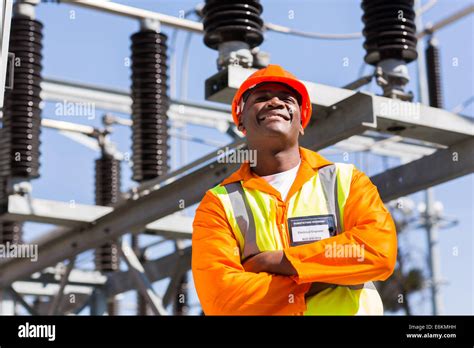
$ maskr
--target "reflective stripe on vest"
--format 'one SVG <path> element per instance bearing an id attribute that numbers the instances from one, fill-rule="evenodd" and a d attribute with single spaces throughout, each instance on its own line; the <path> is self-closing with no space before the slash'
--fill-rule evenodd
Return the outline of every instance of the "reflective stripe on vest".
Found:
<path id="1" fill-rule="evenodd" d="M 325 196 L 328 213 L 335 216 L 337 234 L 342 233 L 341 220 L 339 208 L 338 198 L 336 166 L 333 164 L 322 168 L 318 171 L 320 178 L 321 185 Z"/>
<path id="2" fill-rule="evenodd" d="M 243 254 L 242 260 L 260 253 L 256 240 L 256 234 L 255 221 L 250 207 L 245 196 L 241 182 L 234 182 L 229 184 L 225 185 L 236 221 L 243 236 L 244 241 Z"/>

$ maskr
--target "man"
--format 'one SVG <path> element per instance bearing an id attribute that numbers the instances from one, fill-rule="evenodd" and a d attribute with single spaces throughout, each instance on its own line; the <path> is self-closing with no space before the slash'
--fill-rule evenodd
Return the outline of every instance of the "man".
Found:
<path id="1" fill-rule="evenodd" d="M 208 191 L 197 209 L 193 227 L 192 269 L 196 288 L 204 313 L 208 315 L 338 315 L 383 314 L 383 307 L 379 296 L 371 281 L 387 279 L 394 270 L 397 250 L 395 225 L 369 178 L 350 164 L 332 163 L 315 152 L 299 147 L 298 140 L 311 118 L 311 103 L 305 86 L 292 75 L 275 64 L 254 73 L 244 82 L 235 95 L 232 106 L 233 119 L 245 136 L 249 151 L 256 151 L 256 165 L 251 168 L 247 162 L 219 185 Z"/>

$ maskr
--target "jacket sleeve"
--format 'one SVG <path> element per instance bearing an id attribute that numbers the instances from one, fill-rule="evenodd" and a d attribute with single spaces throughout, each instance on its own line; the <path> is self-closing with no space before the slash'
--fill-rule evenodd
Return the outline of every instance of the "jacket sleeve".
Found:
<path id="1" fill-rule="evenodd" d="M 339 235 L 316 242 L 304 245 L 292 247 L 285 250 L 285 255 L 299 274 L 293 278 L 299 283 L 314 282 L 323 282 L 344 285 L 354 285 L 376 280 L 385 280 L 392 274 L 396 263 L 397 251 L 397 239 L 394 221 L 380 198 L 377 188 L 366 175 L 354 167 L 349 195 L 347 199 L 343 214 L 345 231 Z"/>
<path id="2" fill-rule="evenodd" d="M 192 269 L 196 290 L 205 315 L 291 315 L 303 312 L 306 308 L 304 295 L 308 291 L 310 284 L 299 285 L 290 277 L 269 274 L 265 272 L 259 273 L 246 272 L 243 268 L 240 261 L 240 250 L 236 239 L 227 220 L 224 209 L 219 199 L 212 192 L 207 192 L 196 212 L 193 226 L 192 249 Z"/>

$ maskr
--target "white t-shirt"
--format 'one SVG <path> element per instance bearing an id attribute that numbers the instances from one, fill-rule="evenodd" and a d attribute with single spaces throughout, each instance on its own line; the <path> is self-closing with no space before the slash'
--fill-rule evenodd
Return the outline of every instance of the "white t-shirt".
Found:
<path id="1" fill-rule="evenodd" d="M 301 159 L 297 166 L 289 170 L 271 175 L 261 177 L 264 179 L 277 190 L 279 191 L 283 200 L 285 200 L 290 189 L 296 177 L 299 168 L 301 163 Z"/>

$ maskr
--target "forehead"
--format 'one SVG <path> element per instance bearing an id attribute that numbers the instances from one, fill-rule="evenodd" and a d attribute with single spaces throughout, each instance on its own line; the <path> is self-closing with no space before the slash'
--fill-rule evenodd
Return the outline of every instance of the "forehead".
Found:
<path id="1" fill-rule="evenodd" d="M 291 94 L 296 96 L 298 94 L 294 90 L 285 84 L 273 82 L 267 82 L 259 85 L 250 91 L 251 94 L 262 93 L 287 92 L 285 93 Z"/>

